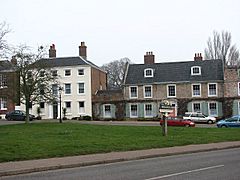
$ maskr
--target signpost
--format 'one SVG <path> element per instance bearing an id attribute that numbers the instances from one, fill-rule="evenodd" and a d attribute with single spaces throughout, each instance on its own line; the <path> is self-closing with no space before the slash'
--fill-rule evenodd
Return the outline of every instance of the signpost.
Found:
<path id="1" fill-rule="evenodd" d="M 169 101 L 165 100 L 164 100 L 160 103 L 160 107 L 159 112 L 162 116 L 163 120 L 162 131 L 163 136 L 167 136 L 167 122 L 166 118 L 168 115 L 168 114 L 173 112 L 172 107 Z"/>

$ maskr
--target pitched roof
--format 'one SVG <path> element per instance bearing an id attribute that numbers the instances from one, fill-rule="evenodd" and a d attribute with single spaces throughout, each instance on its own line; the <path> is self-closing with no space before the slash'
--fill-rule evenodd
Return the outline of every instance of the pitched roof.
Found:
<path id="1" fill-rule="evenodd" d="M 34 64 L 35 65 L 43 65 L 47 67 L 53 68 L 54 67 L 58 67 L 71 66 L 84 65 L 88 65 L 95 68 L 100 70 L 103 71 L 102 69 L 101 69 L 96 65 L 90 61 L 84 59 L 80 56 L 75 56 L 77 57 L 63 57 L 51 58 L 41 59 Z"/>
<path id="2" fill-rule="evenodd" d="M 125 82 L 126 85 L 137 84 L 145 84 L 164 83 L 168 83 L 187 82 L 191 82 L 212 81 L 223 80 L 223 65 L 221 60 L 204 60 L 200 61 L 194 61 L 174 62 L 166 63 L 144 64 L 129 64 L 129 65 L 126 77 Z M 192 66 L 197 66 L 201 67 L 201 75 L 191 75 L 191 67 L 194 67 Z M 149 68 L 153 69 L 154 75 L 153 77 L 144 77 L 144 70 L 146 69 Z"/>
<path id="3" fill-rule="evenodd" d="M 13 64 L 9 61 L 7 60 L 3 60 L 5 61 L 0 61 L 0 71 L 3 72 L 11 72 L 15 71 Z"/>

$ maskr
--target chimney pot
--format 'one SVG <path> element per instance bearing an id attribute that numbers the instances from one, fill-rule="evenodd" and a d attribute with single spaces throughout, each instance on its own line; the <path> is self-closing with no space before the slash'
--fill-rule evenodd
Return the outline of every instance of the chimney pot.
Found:
<path id="1" fill-rule="evenodd" d="M 53 44 L 50 46 L 49 53 L 49 58 L 54 58 L 55 57 L 56 59 L 56 53 L 55 44 Z"/>
<path id="2" fill-rule="evenodd" d="M 150 52 L 146 52 L 146 55 L 144 55 L 144 64 L 154 64 L 155 62 L 155 56 L 154 56 L 152 51 L 148 51 Z"/>
<path id="3" fill-rule="evenodd" d="M 201 53 L 195 53 L 194 60 L 195 61 L 201 60 L 199 61 L 203 60 L 202 55 Z"/>

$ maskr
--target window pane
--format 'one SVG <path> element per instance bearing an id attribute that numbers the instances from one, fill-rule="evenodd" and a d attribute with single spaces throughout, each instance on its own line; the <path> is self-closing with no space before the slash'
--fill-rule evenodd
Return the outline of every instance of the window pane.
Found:
<path id="1" fill-rule="evenodd" d="M 209 115 L 214 116 L 218 115 L 217 114 L 217 104 L 215 103 L 209 103 Z"/>
<path id="2" fill-rule="evenodd" d="M 78 83 L 79 87 L 78 93 L 80 93 L 78 94 L 84 93 L 84 83 Z"/>
<path id="3" fill-rule="evenodd" d="M 138 116 L 137 111 L 137 105 L 131 105 L 130 110 L 131 116 L 133 117 L 137 117 Z"/>
<path id="4" fill-rule="evenodd" d="M 209 84 L 209 95 L 216 95 L 217 94 L 216 91 L 216 84 Z"/>
<path id="5" fill-rule="evenodd" d="M 65 107 L 67 108 L 71 108 L 71 102 L 65 102 Z"/>
<path id="6" fill-rule="evenodd" d="M 175 86 L 168 86 L 168 96 L 176 96 L 175 90 Z"/>
<path id="7" fill-rule="evenodd" d="M 193 112 L 201 112 L 201 107 L 200 103 L 194 103 L 193 106 Z"/>
<path id="8" fill-rule="evenodd" d="M 84 69 L 79 69 L 78 71 L 78 75 L 84 75 Z"/>
<path id="9" fill-rule="evenodd" d="M 152 90 L 151 86 L 146 86 L 145 89 L 145 97 L 151 97 L 152 96 L 152 92 L 151 94 Z"/>
<path id="10" fill-rule="evenodd" d="M 65 70 L 65 76 L 70 76 L 71 74 L 71 70 Z"/>
<path id="11" fill-rule="evenodd" d="M 65 84 L 65 94 L 71 94 L 71 84 Z"/>
<path id="12" fill-rule="evenodd" d="M 137 97 L 137 87 L 130 87 L 130 94 L 131 92 L 130 97 Z"/>
<path id="13" fill-rule="evenodd" d="M 145 107 L 145 115 L 148 116 L 152 116 L 152 104 L 146 104 Z"/>
<path id="14" fill-rule="evenodd" d="M 80 101 L 79 104 L 79 113 L 85 113 L 85 106 L 84 101 Z"/>
<path id="15" fill-rule="evenodd" d="M 107 117 L 111 117 L 111 106 L 109 105 L 105 105 L 104 108 L 104 116 Z"/>
<path id="16" fill-rule="evenodd" d="M 200 96 L 200 85 L 193 85 L 193 96 Z"/>
<path id="17" fill-rule="evenodd" d="M 52 87 L 53 96 L 54 95 L 58 95 L 58 85 L 57 84 L 53 84 Z"/>

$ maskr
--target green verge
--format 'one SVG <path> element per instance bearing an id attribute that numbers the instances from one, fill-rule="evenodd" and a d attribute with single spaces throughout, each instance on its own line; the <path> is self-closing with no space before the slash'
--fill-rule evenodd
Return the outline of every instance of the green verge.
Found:
<path id="1" fill-rule="evenodd" d="M 35 124 L 24 124 L 0 126 L 0 162 L 14 161 L 45 158 L 69 156 L 117 151 L 122 151 L 169 147 L 193 144 L 201 144 L 228 141 L 240 141 L 240 130 L 238 129 L 220 128 L 196 128 L 174 127 L 168 127 L 168 137 L 162 137 L 161 127 L 137 126 L 118 126 L 96 125 L 85 125 L 74 123 L 37 123 Z"/>

